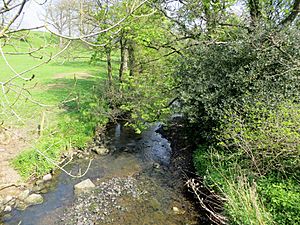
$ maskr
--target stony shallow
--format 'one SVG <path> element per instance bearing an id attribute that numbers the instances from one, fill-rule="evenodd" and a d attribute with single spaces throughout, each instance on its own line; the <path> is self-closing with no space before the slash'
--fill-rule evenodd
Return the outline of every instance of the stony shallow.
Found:
<path id="1" fill-rule="evenodd" d="M 74 224 L 87 225 L 106 222 L 106 223 L 113 222 L 110 216 L 114 211 L 125 212 L 127 209 L 119 202 L 123 198 L 128 197 L 132 199 L 139 199 L 143 192 L 138 188 L 137 180 L 131 177 L 125 178 L 113 178 L 107 182 L 103 182 L 96 186 L 96 189 L 90 193 L 81 194 L 76 198 L 74 202 L 70 208 L 66 209 L 61 219 L 60 224 Z"/>

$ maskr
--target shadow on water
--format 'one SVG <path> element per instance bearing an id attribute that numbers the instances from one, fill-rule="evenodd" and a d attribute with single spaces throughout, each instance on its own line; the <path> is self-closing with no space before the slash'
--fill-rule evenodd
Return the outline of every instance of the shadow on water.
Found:
<path id="1" fill-rule="evenodd" d="M 42 205 L 32 206 L 23 211 L 14 210 L 11 214 L 11 216 L 4 219 L 4 224 L 11 225 L 19 224 L 21 220 L 23 225 L 62 224 L 59 218 L 63 215 L 63 211 L 71 207 L 76 198 L 73 191 L 73 186 L 83 180 L 89 178 L 97 184 L 101 182 L 109 180 L 116 177 L 134 177 L 148 194 L 152 198 L 139 202 L 130 199 L 125 202 L 129 210 L 127 214 L 122 216 L 118 214 L 111 214 L 110 217 L 114 217 L 112 221 L 118 221 L 110 224 L 196 224 L 197 218 L 196 213 L 191 204 L 187 201 L 182 193 L 178 190 L 174 189 L 172 175 L 168 168 L 170 162 L 171 152 L 170 143 L 155 131 L 159 128 L 159 124 L 152 127 L 140 135 L 135 134 L 133 130 L 120 124 L 118 124 L 106 132 L 106 140 L 107 146 L 110 150 L 110 154 L 103 157 L 97 156 L 93 161 L 90 169 L 84 177 L 79 179 L 74 179 L 63 173 L 57 174 L 48 191 L 44 196 L 45 201 Z M 66 169 L 76 175 L 81 167 L 83 171 L 87 166 L 89 160 L 77 159 Z M 174 214 L 173 209 L 174 205 L 182 210 L 183 214 Z"/>

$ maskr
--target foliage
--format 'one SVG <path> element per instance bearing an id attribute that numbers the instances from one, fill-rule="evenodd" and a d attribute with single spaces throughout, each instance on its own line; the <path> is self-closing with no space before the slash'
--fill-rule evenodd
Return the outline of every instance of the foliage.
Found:
<path id="1" fill-rule="evenodd" d="M 278 106 L 277 109 L 269 110 L 262 103 L 256 102 L 255 105 L 248 106 L 244 105 L 244 109 L 248 113 L 242 117 L 239 112 L 224 112 L 224 118 L 221 125 L 218 129 L 218 134 L 219 146 L 227 149 L 230 151 L 240 151 L 241 161 L 245 162 L 245 167 L 250 168 L 258 174 L 263 175 L 273 171 L 290 176 L 295 176 L 299 177 L 300 165 L 299 157 L 300 153 L 300 135 L 299 131 L 300 123 L 300 111 L 299 104 L 289 102 L 285 102 Z"/>
<path id="2" fill-rule="evenodd" d="M 180 67 L 177 74 L 179 90 L 178 94 L 181 96 L 181 101 L 183 105 L 183 110 L 192 121 L 199 121 L 205 119 L 217 122 L 223 120 L 224 110 L 233 109 L 243 112 L 243 105 L 250 103 L 258 99 L 269 107 L 273 107 L 284 99 L 298 99 L 299 95 L 299 82 L 295 82 L 299 76 L 299 71 L 297 65 L 299 62 L 299 32 L 296 30 L 291 30 L 280 33 L 274 33 L 266 31 L 262 31 L 252 34 L 240 34 L 238 39 L 228 40 L 222 44 L 203 44 L 191 49 L 180 63 Z"/>
<path id="3" fill-rule="evenodd" d="M 124 40 L 128 54 L 125 60 L 127 62 L 129 71 L 125 70 L 121 83 L 115 82 L 114 87 L 106 93 L 115 114 L 124 114 L 129 115 L 128 125 L 132 126 L 138 133 L 145 129 L 149 124 L 159 120 L 163 122 L 170 114 L 170 110 L 169 105 L 174 95 L 172 90 L 174 85 L 174 81 L 172 75 L 174 62 L 172 56 L 168 58 L 164 57 L 164 54 L 168 53 L 170 46 L 162 46 L 169 41 L 170 34 L 168 34 L 171 24 L 161 13 L 156 11 L 148 5 L 144 5 L 130 18 L 123 23 L 121 27 L 121 31 L 115 35 L 113 40 Z M 131 67 L 130 54 L 132 54 L 134 68 Z M 96 51 L 95 57 L 101 55 L 101 51 Z M 122 47 L 115 41 L 114 47 Z M 131 75 L 131 69 L 133 69 L 135 75 Z M 131 52 L 128 48 L 132 48 Z"/>
<path id="4" fill-rule="evenodd" d="M 142 73 L 135 77 L 128 77 L 122 84 L 122 105 L 119 107 L 125 112 L 130 112 L 131 124 L 136 130 L 139 133 L 146 128 L 149 123 L 153 123 L 159 120 L 162 122 L 170 116 L 171 111 L 168 105 L 172 97 L 172 93 L 171 89 L 173 86 L 173 81 L 169 74 L 164 73 L 164 69 L 155 64 L 155 66 L 150 66 L 147 71 Z"/>
<path id="5" fill-rule="evenodd" d="M 286 178 L 282 179 L 275 176 L 270 176 L 265 178 L 260 179 L 258 183 L 259 185 L 259 191 L 262 197 L 264 203 L 272 214 L 277 224 L 300 224 L 300 191 L 299 184 L 294 180 L 290 178 Z"/>
<path id="6" fill-rule="evenodd" d="M 299 102 L 300 89 L 298 80 L 300 75 L 298 66 L 300 61 L 298 35 L 297 29 L 289 29 L 281 31 L 258 31 L 248 34 L 239 34 L 238 40 L 227 39 L 226 43 L 201 45 L 196 48 L 186 56 L 177 74 L 179 89 L 183 110 L 193 123 L 210 123 L 206 132 L 208 140 L 207 146 L 202 146 L 195 154 L 195 165 L 199 174 L 204 175 L 204 184 L 220 192 L 227 200 L 225 204 L 225 213 L 233 224 L 271 224 L 273 219 L 277 224 L 293 224 L 298 223 L 299 205 L 297 190 L 299 175 L 299 162 L 300 146 L 299 121 L 300 117 Z M 268 214 L 272 213 L 272 220 Z"/>

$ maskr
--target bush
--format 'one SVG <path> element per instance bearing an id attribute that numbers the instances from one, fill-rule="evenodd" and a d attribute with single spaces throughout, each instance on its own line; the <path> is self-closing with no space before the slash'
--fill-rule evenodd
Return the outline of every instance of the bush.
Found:
<path id="1" fill-rule="evenodd" d="M 218 130 L 219 134 L 217 137 L 219 141 L 219 145 L 230 151 L 240 151 L 240 155 L 244 156 L 240 160 L 245 162 L 244 166 L 250 168 L 259 175 L 263 175 L 272 172 L 279 172 L 282 174 L 287 174 L 299 177 L 300 165 L 300 134 L 299 130 L 300 124 L 300 105 L 289 102 L 282 103 L 277 109 L 269 110 L 261 103 L 257 102 L 253 105 L 248 107 L 244 106 L 247 111 L 247 115 L 242 115 L 237 111 L 225 111 L 224 118 Z"/>
<path id="2" fill-rule="evenodd" d="M 234 40 L 228 40 L 228 43 L 222 44 L 216 44 L 200 45 L 187 51 L 187 55 L 180 61 L 179 68 L 176 74 L 178 85 L 178 92 L 182 105 L 182 110 L 193 122 L 208 121 L 213 127 L 223 120 L 224 111 L 229 110 L 239 111 L 241 115 L 247 114 L 247 109 L 243 106 L 258 101 L 266 105 L 266 109 L 275 108 L 277 104 L 287 99 L 294 99 L 298 102 L 300 94 L 299 71 L 298 66 L 300 62 L 299 44 L 300 35 L 297 30 L 289 30 L 276 34 L 270 31 L 262 31 L 250 34 L 244 34 L 241 30 L 241 35 Z"/>
<path id="3" fill-rule="evenodd" d="M 299 224 L 299 218 L 300 136 L 300 85 L 299 81 L 300 75 L 299 67 L 300 63 L 300 33 L 296 30 L 290 29 L 278 32 L 266 31 L 256 31 L 249 34 L 240 34 L 237 40 L 229 40 L 224 44 L 218 44 L 200 45 L 189 51 L 187 55 L 182 61 L 177 74 L 178 90 L 183 111 L 191 121 L 199 124 L 204 123 L 208 128 L 206 132 L 208 146 L 202 146 L 195 154 L 195 165 L 200 176 L 204 176 L 204 184 L 216 190 L 226 197 L 225 212 L 232 224 L 273 224 L 270 214 L 277 224 Z"/>

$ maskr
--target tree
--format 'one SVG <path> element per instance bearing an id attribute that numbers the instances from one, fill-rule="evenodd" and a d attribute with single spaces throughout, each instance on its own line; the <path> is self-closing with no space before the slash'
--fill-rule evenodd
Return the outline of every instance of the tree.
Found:
<path id="1" fill-rule="evenodd" d="M 70 36 L 74 34 L 78 33 L 79 23 L 78 18 L 80 18 L 80 5 L 78 1 L 76 0 L 59 0 L 61 1 L 57 1 L 51 2 L 45 6 L 46 13 L 45 18 L 45 23 L 49 24 L 61 35 L 66 35 Z M 60 48 L 63 48 L 63 39 L 64 38 L 60 37 L 60 45 L 59 43 Z"/>

